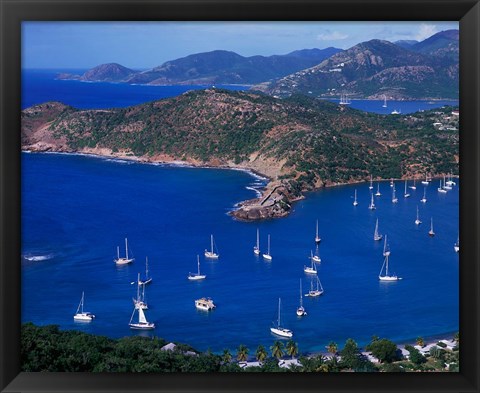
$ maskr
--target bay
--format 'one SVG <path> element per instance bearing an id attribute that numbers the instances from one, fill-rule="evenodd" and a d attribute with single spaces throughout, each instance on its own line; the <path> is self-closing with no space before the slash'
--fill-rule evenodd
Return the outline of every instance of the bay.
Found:
<path id="1" fill-rule="evenodd" d="M 305 199 L 294 204 L 293 211 L 287 218 L 251 223 L 235 221 L 227 213 L 241 200 L 252 198 L 265 181 L 242 171 L 177 167 L 136 163 L 78 155 L 22 153 L 22 321 L 40 324 L 58 324 L 63 329 L 73 329 L 115 337 L 135 335 L 157 335 L 167 340 L 187 343 L 200 350 L 210 349 L 217 352 L 243 344 L 253 353 L 259 344 L 269 348 L 277 338 L 268 330 L 277 317 L 278 297 L 282 298 L 282 324 L 293 331 L 301 352 L 323 351 L 331 340 L 343 345 L 347 338 L 353 338 L 361 345 L 368 343 L 374 334 L 397 342 L 459 331 L 459 255 L 452 250 L 458 235 L 459 185 L 444 195 L 437 192 L 438 181 L 433 181 L 426 189 L 428 202 L 422 205 L 423 187 L 419 181 L 410 198 L 403 198 L 403 182 L 396 182 L 398 204 L 392 204 L 389 182 L 380 182 L 381 197 L 376 197 L 377 210 L 368 210 L 370 195 L 367 183 L 329 188 L 309 193 Z M 129 330 L 128 324 L 133 308 L 132 298 L 136 295 L 136 286 L 131 284 L 143 272 L 147 256 L 153 281 L 147 288 L 147 318 L 157 324 L 154 332 L 139 332 Z M 299 279 L 305 292 L 310 288 L 310 277 L 303 272 L 314 243 L 316 218 L 321 236 L 319 274 L 325 293 L 319 298 L 302 298 L 308 315 L 300 319 L 295 313 L 299 300 Z M 404 279 L 391 283 L 379 283 L 378 275 L 383 262 L 383 243 L 372 240 L 377 217 L 381 234 L 387 234 L 391 250 L 390 269 Z M 90 324 L 78 324 L 72 320 L 83 290 L 86 309 L 98 317 Z M 125 236 L 136 262 L 118 268 L 114 262 L 117 245 L 123 252 Z M 253 255 L 257 227 L 260 231 L 260 249 L 266 251 L 267 234 L 271 234 L 271 263 Z M 203 296 L 212 297 L 218 308 L 209 313 L 196 311 L 193 300 Z M 219 261 L 205 260 L 203 253 L 210 243 L 210 234 L 214 235 L 220 254 Z M 199 283 L 187 280 L 188 273 L 196 270 L 197 254 L 207 279 Z M 427 234 L 432 216 L 436 235 L 433 239 Z M 414 222 L 418 205 L 423 223 L 417 227 Z M 351 205 L 357 188 L 359 206 Z"/>

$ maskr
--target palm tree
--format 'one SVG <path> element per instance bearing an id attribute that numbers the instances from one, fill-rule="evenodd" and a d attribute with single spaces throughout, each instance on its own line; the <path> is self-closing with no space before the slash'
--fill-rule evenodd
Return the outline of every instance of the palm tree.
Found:
<path id="1" fill-rule="evenodd" d="M 256 351 L 256 358 L 261 364 L 268 356 L 268 354 L 265 348 L 261 345 L 259 345 Z"/>
<path id="2" fill-rule="evenodd" d="M 418 337 L 416 340 L 416 344 L 421 347 L 424 347 L 425 343 L 424 345 L 424 341 L 422 337 Z"/>
<path id="3" fill-rule="evenodd" d="M 224 349 L 222 357 L 223 362 L 226 363 L 230 363 L 232 359 L 232 356 L 229 350 L 228 349 Z"/>
<path id="4" fill-rule="evenodd" d="M 248 349 L 245 345 L 242 344 L 238 347 L 237 352 L 237 359 L 242 362 L 247 360 L 249 350 Z"/>
<path id="5" fill-rule="evenodd" d="M 287 354 L 292 357 L 292 360 L 297 354 L 298 356 L 298 345 L 293 340 L 289 340 L 286 345 Z"/>
<path id="6" fill-rule="evenodd" d="M 283 343 L 277 340 L 277 341 L 274 342 L 273 346 L 270 347 L 270 348 L 272 352 L 272 356 L 278 359 L 280 359 L 283 355 Z"/>
<path id="7" fill-rule="evenodd" d="M 338 344 L 332 341 L 328 344 L 327 348 L 328 352 L 334 355 L 336 354 L 338 350 Z"/>

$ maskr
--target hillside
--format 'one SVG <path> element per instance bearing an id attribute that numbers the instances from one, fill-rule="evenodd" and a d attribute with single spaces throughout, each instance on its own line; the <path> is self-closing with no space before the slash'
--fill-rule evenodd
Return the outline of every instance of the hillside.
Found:
<path id="1" fill-rule="evenodd" d="M 257 85 L 252 88 L 273 95 L 283 97 L 298 93 L 307 94 L 318 97 L 337 97 L 342 93 L 354 98 L 380 99 L 385 95 L 390 99 L 432 99 L 447 98 L 458 99 L 459 90 L 458 53 L 458 29 L 437 34 L 421 42 L 409 45 L 402 41 L 400 45 L 376 39 L 358 44 L 347 50 L 337 53 L 316 66 L 293 73 L 278 80 Z"/>
<path id="2" fill-rule="evenodd" d="M 247 168 L 268 176 L 271 180 L 261 199 L 247 203 L 235 215 L 245 220 L 287 215 L 292 201 L 301 197 L 304 191 L 324 186 L 367 180 L 371 173 L 375 179 L 401 178 L 453 172 L 458 174 L 458 120 L 446 118 L 452 108 L 402 116 L 385 116 L 366 113 L 325 101 L 296 96 L 283 100 L 247 92 L 234 92 L 217 89 L 190 91 L 180 96 L 126 108 L 105 110 L 80 110 L 57 103 L 46 103 L 26 109 L 22 112 L 22 149 L 40 151 L 82 152 L 147 161 L 179 161 L 200 166 L 219 166 Z M 441 130 L 432 123 L 445 121 Z"/>

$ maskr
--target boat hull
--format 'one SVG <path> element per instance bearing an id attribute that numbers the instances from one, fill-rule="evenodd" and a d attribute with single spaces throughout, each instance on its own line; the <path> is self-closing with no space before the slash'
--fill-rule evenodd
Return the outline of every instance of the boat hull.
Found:
<path id="1" fill-rule="evenodd" d="M 218 259 L 219 257 L 219 255 L 218 254 L 207 251 L 206 250 L 204 254 L 206 258 L 213 259 Z"/>
<path id="2" fill-rule="evenodd" d="M 132 263 L 134 260 L 135 259 L 118 258 L 119 259 L 114 259 L 114 261 L 116 264 L 117 265 L 124 265 Z"/>
<path id="3" fill-rule="evenodd" d="M 263 254 L 263 258 L 266 260 L 271 261 L 272 259 L 272 257 L 271 256 L 267 254 Z"/>
<path id="4" fill-rule="evenodd" d="M 273 334 L 283 337 L 289 337 L 287 338 L 293 337 L 293 333 L 291 330 L 283 328 L 277 328 L 271 327 L 270 329 Z"/>
<path id="5" fill-rule="evenodd" d="M 379 280 L 383 282 L 391 282 L 400 280 L 400 278 L 396 276 L 379 276 Z"/>
<path id="6" fill-rule="evenodd" d="M 88 313 L 79 313 L 81 314 L 77 314 L 73 317 L 75 321 L 84 322 L 91 322 L 95 317 L 95 315 Z"/>
<path id="7" fill-rule="evenodd" d="M 206 275 L 191 275 L 187 277 L 189 280 L 193 281 L 202 280 L 206 278 Z"/>
<path id="8" fill-rule="evenodd" d="M 139 323 L 132 323 L 128 325 L 131 327 L 129 328 L 136 330 L 151 330 L 155 329 L 155 324 L 153 323 L 143 323 L 145 324 Z"/>

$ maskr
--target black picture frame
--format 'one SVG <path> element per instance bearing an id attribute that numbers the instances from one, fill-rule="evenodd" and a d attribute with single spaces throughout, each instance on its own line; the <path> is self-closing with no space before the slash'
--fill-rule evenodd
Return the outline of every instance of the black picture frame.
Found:
<path id="1" fill-rule="evenodd" d="M 480 85 L 480 5 L 478 0 L 364 0 L 287 1 L 209 0 L 125 0 L 109 1 L 1 0 L 1 56 L 0 117 L 1 121 L 0 146 L 1 155 L 0 218 L 1 223 L 0 256 L 0 388 L 2 392 L 107 392 L 154 392 L 312 392 L 316 391 L 349 392 L 402 392 L 406 391 L 463 392 L 479 392 L 479 283 L 479 262 L 480 175 Z M 21 22 L 35 20 L 131 20 L 211 20 L 312 21 L 316 20 L 383 21 L 429 21 L 460 20 L 460 173 L 463 181 L 460 196 L 460 233 L 462 248 L 460 259 L 460 331 L 462 343 L 459 373 L 359 373 L 311 374 L 304 373 L 274 374 L 162 374 L 26 373 L 20 372 L 20 319 L 21 292 L 20 249 L 21 242 L 20 209 L 21 192 L 20 163 Z"/>

